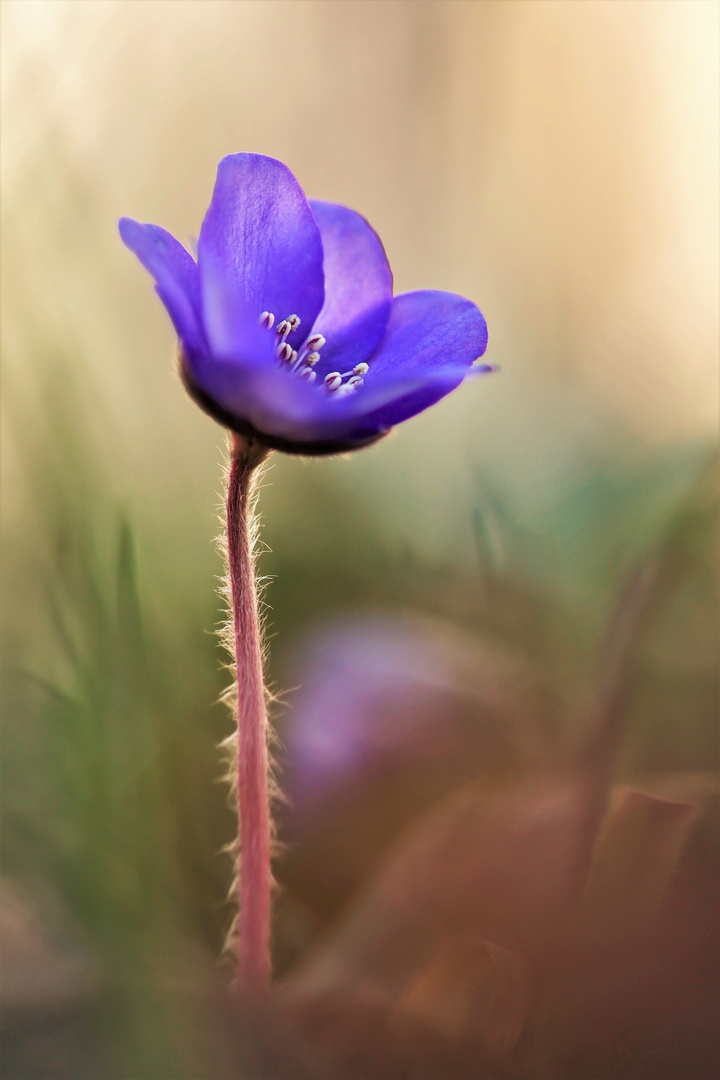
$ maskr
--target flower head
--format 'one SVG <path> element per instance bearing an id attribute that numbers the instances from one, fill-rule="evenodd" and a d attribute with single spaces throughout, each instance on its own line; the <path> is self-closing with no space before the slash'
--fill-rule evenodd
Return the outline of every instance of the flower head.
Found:
<path id="1" fill-rule="evenodd" d="M 392 297 L 392 275 L 381 241 L 365 219 L 345 206 L 307 199 L 291 171 L 281 162 L 262 155 L 242 153 L 228 156 L 220 162 L 214 194 L 200 232 L 197 263 L 174 237 L 160 227 L 124 218 L 119 223 L 121 238 L 151 273 L 180 340 L 180 372 L 190 394 L 209 413 L 232 430 L 270 447 L 303 454 L 331 453 L 371 444 L 396 424 L 426 409 L 459 385 L 487 346 L 487 328 L 482 314 L 472 302 L 454 294 L 427 289 Z"/>

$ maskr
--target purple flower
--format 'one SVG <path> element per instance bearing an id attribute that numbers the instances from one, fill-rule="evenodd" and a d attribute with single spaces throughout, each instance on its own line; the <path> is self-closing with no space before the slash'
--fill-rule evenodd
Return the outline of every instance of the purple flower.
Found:
<path id="1" fill-rule="evenodd" d="M 485 319 L 473 303 L 455 294 L 425 289 L 392 297 L 392 276 L 380 238 L 359 214 L 338 204 L 308 200 L 290 170 L 276 159 L 242 152 L 220 161 L 213 198 L 200 231 L 197 263 L 177 240 L 160 227 L 123 218 L 119 224 L 121 237 L 152 275 L 180 339 L 180 371 L 188 391 L 201 407 L 229 428 L 273 448 L 304 454 L 332 453 L 370 444 L 396 424 L 432 405 L 460 384 L 488 345 Z"/>

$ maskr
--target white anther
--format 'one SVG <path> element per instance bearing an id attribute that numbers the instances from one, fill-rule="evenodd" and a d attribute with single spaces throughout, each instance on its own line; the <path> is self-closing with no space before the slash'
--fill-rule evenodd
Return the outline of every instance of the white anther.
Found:
<path id="1" fill-rule="evenodd" d="M 355 387 L 348 383 L 340 386 L 335 392 L 333 397 L 342 397 L 350 395 L 355 393 Z"/>
<path id="2" fill-rule="evenodd" d="M 290 324 L 291 328 L 293 331 L 299 327 L 301 320 L 297 314 L 291 314 L 287 320 Z"/>
<path id="3" fill-rule="evenodd" d="M 306 347 L 312 351 L 322 349 L 326 343 L 326 340 L 322 334 L 314 334 L 306 340 Z"/>
<path id="4" fill-rule="evenodd" d="M 286 338 L 293 328 L 289 319 L 283 319 L 278 325 L 276 329 L 277 334 L 282 338 Z"/>
<path id="5" fill-rule="evenodd" d="M 324 381 L 325 387 L 330 391 L 335 391 L 342 385 L 342 375 L 338 372 L 332 372 L 325 376 Z"/>
<path id="6" fill-rule="evenodd" d="M 260 319 L 260 324 L 266 328 L 271 329 L 274 323 L 274 315 L 270 312 L 266 311 L 261 314 Z"/>
<path id="7" fill-rule="evenodd" d="M 310 383 L 313 383 L 317 377 L 317 373 L 309 368 L 305 368 L 300 374 L 301 378 Z"/>
<path id="8" fill-rule="evenodd" d="M 305 356 L 304 363 L 311 367 L 318 363 L 320 359 L 320 353 L 316 351 L 309 353 L 306 358 Z"/>
<path id="9" fill-rule="evenodd" d="M 359 375 L 353 375 L 348 381 L 347 385 L 353 387 L 358 387 L 364 385 L 364 379 Z"/>
<path id="10" fill-rule="evenodd" d="M 291 347 L 287 342 L 283 342 L 283 343 L 278 350 L 278 354 L 279 358 L 283 361 L 289 361 L 293 358 L 294 352 Z"/>
<path id="11" fill-rule="evenodd" d="M 357 376 L 361 376 L 366 374 L 369 370 L 369 364 L 362 362 L 356 365 L 353 370 L 353 374 Z"/>

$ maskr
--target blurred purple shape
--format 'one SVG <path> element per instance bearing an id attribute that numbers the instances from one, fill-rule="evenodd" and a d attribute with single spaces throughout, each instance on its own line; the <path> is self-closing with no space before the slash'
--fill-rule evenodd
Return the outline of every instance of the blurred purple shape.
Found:
<path id="1" fill-rule="evenodd" d="M 517 714 L 530 708 L 528 691 L 511 660 L 439 621 L 411 613 L 366 615 L 335 622 L 316 633 L 301 649 L 297 664 L 301 673 L 284 730 L 287 753 L 286 787 L 295 813 L 301 820 L 350 786 L 387 767 L 463 756 L 475 752 L 490 740 L 503 743 L 518 742 Z M 524 724 L 520 742 L 527 751 L 527 728 Z"/>

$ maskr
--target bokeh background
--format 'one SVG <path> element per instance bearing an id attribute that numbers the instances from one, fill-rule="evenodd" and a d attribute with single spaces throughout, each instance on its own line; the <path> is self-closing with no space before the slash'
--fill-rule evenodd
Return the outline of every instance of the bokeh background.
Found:
<path id="1" fill-rule="evenodd" d="M 588 715 L 599 643 L 628 573 L 651 557 L 661 560 L 660 584 L 634 651 L 639 656 L 620 774 L 706 773 L 716 769 L 716 448 L 718 421 L 718 5 L 697 0 L 2 0 L 2 258 L 4 758 L 4 857 L 9 1077 L 142 1078 L 260 1075 L 250 1036 L 216 1035 L 225 1005 L 209 1006 L 229 975 L 215 963 L 232 913 L 225 900 L 232 866 L 220 850 L 234 835 L 217 746 L 232 726 L 219 697 L 227 681 L 214 632 L 220 620 L 218 535 L 225 435 L 187 399 L 174 371 L 172 328 L 144 273 L 118 240 L 116 221 L 123 214 L 163 225 L 187 243 L 198 233 L 220 156 L 245 149 L 286 161 L 310 195 L 347 204 L 365 214 L 384 240 L 399 292 L 424 287 L 453 290 L 478 302 L 491 329 L 488 356 L 502 371 L 468 385 L 370 450 L 342 459 L 307 462 L 275 454 L 261 500 L 279 770 L 289 803 L 281 808 L 275 967 L 289 979 L 362 894 L 401 831 L 467 781 L 502 787 L 531 759 L 537 773 L 567 759 Z M 212 1057 L 227 1042 L 227 1065 Z"/>

